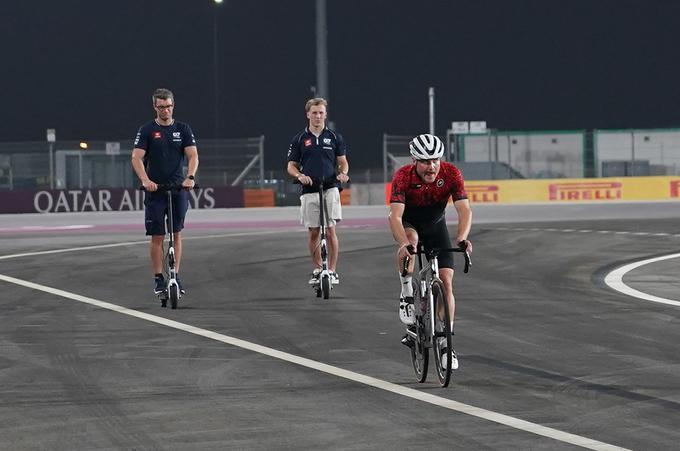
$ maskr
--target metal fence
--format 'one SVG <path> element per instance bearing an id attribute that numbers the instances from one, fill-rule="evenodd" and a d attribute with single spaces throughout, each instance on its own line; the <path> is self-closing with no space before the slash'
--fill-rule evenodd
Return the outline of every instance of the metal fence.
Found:
<path id="1" fill-rule="evenodd" d="M 468 161 L 463 152 L 456 151 L 456 143 L 449 143 L 444 159 L 455 163 L 465 175 L 466 180 L 485 180 L 519 178 L 526 178 L 504 161 L 494 158 L 495 152 L 488 153 L 488 149 L 484 149 L 484 158 L 473 157 Z M 397 169 L 404 165 L 412 163 L 408 145 L 413 136 L 383 134 L 383 182 L 389 182 Z M 481 155 L 481 152 L 470 152 L 474 155 L 477 154 Z M 479 150 L 481 146 L 475 146 L 475 150 Z M 483 144 L 487 144 L 486 139 Z"/>
<path id="2" fill-rule="evenodd" d="M 680 129 L 634 129 L 630 130 L 569 130 L 547 131 L 508 131 L 490 130 L 482 134 L 450 134 L 446 137 L 447 147 L 446 158 L 454 163 L 464 172 L 466 180 L 569 178 L 609 177 L 663 175 L 680 175 Z M 410 136 L 383 134 L 383 179 L 387 182 L 398 167 L 409 162 L 408 143 Z"/>
<path id="3" fill-rule="evenodd" d="M 467 180 L 485 180 L 523 178 L 571 178 L 646 175 L 680 175 L 680 129 L 636 129 L 632 130 L 552 131 L 506 131 L 490 130 L 483 135 L 468 134 L 447 136 L 447 158 L 461 168 Z M 88 142 L 86 150 L 76 141 L 0 143 L 0 190 L 28 190 L 102 188 L 130 188 L 139 184 L 130 164 L 131 140 L 126 140 Z M 202 140 L 199 144 L 199 183 L 206 185 L 275 188 L 278 196 L 287 197 L 296 189 L 287 185 L 285 171 L 270 172 L 266 176 L 264 166 L 264 136 L 238 139 Z M 383 166 L 363 173 L 359 176 L 372 182 L 389 182 L 395 170 L 411 161 L 407 144 L 413 136 L 383 134 Z M 353 170 L 353 181 L 358 182 L 357 175 Z"/>
<path id="4" fill-rule="evenodd" d="M 464 134 L 456 136 L 457 151 L 456 156 L 459 162 L 485 164 L 492 168 L 505 168 L 504 172 L 495 171 L 497 178 L 581 178 L 585 176 L 584 156 L 586 152 L 585 139 L 586 131 L 544 131 L 510 132 L 491 130 L 482 135 Z"/>
<path id="5" fill-rule="evenodd" d="M 133 188 L 139 183 L 130 163 L 132 142 L 122 141 L 94 141 L 83 143 L 74 141 L 40 142 L 0 143 L 0 190 L 68 189 L 101 188 Z M 201 184 L 216 186 L 234 186 L 247 184 L 251 187 L 264 187 L 264 136 L 250 138 L 236 139 L 204 140 L 199 143 L 199 179 Z"/>
<path id="6" fill-rule="evenodd" d="M 602 177 L 613 176 L 656 175 L 680 175 L 680 129 L 633 129 L 629 130 L 594 130 L 593 144 L 595 167 L 595 174 Z"/>

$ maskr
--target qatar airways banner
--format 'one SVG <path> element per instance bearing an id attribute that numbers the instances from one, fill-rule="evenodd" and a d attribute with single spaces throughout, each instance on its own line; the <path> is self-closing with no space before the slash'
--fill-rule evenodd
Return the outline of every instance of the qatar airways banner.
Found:
<path id="1" fill-rule="evenodd" d="M 0 213 L 48 213 L 71 212 L 122 211 L 143 210 L 144 192 L 139 190 L 131 189 L 72 189 L 70 190 L 15 191 L 0 191 Z M 207 187 L 189 192 L 189 207 L 203 209 L 244 207 L 244 196 L 242 187 Z"/>

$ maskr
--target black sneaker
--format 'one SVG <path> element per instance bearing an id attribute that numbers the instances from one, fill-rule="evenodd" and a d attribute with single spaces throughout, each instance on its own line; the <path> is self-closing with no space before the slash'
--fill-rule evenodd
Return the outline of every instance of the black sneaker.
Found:
<path id="1" fill-rule="evenodd" d="M 167 288 L 165 280 L 163 276 L 162 275 L 158 277 L 154 277 L 155 285 L 154 292 L 157 296 L 158 295 L 165 292 Z"/>

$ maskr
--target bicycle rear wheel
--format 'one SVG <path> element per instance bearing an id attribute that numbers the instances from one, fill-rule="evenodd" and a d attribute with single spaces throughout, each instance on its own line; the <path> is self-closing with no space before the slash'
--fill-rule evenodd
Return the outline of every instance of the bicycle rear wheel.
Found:
<path id="1" fill-rule="evenodd" d="M 425 312 L 421 310 L 421 302 L 420 285 L 418 281 L 414 279 L 412 283 L 413 284 L 414 302 L 415 314 L 416 318 L 415 329 L 416 338 L 410 350 L 412 363 L 416 378 L 419 383 L 423 383 L 427 378 L 429 359 L 429 354 L 427 346 L 427 334 L 425 324 L 423 320 Z"/>
<path id="2" fill-rule="evenodd" d="M 445 294 L 443 283 L 440 281 L 435 281 L 432 286 L 432 290 L 434 309 L 433 313 L 435 329 L 434 336 L 433 350 L 437 375 L 439 382 L 442 387 L 447 387 L 450 381 L 452 366 L 452 352 L 453 346 L 451 330 L 450 316 Z"/>

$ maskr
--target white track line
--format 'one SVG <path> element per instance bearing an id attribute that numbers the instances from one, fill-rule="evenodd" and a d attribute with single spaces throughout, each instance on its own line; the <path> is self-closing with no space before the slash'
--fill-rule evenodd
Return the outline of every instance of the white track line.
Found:
<path id="1" fill-rule="evenodd" d="M 679 253 L 664 256 L 652 258 L 625 265 L 607 274 L 604 280 L 607 285 L 613 289 L 627 295 L 641 299 L 653 302 L 676 306 L 680 306 L 680 301 L 673 300 L 655 296 L 636 290 L 630 287 L 623 282 L 623 278 L 625 274 L 641 266 L 648 264 L 680 257 Z"/>
<path id="2" fill-rule="evenodd" d="M 76 224 L 74 225 L 50 226 L 39 225 L 35 226 L 2 227 L 0 227 L 0 232 L 30 231 L 34 232 L 37 231 L 53 231 L 70 230 L 89 229 L 94 228 L 94 225 L 87 224 L 81 225 Z"/>
<path id="3" fill-rule="evenodd" d="M 624 448 L 526 421 L 513 417 L 444 398 L 323 363 L 236 338 L 150 314 L 58 289 L 0 274 L 0 280 L 21 286 L 91 305 L 217 341 L 332 375 L 454 411 L 476 417 L 558 441 L 593 450 L 604 451 L 629 451 Z M 0 259 L 5 259 L 64 252 L 140 244 L 148 241 L 130 242 L 37 252 L 0 256 Z M 281 233 L 277 232 L 260 232 L 213 235 L 212 238 L 238 236 L 265 233 Z"/>
<path id="4" fill-rule="evenodd" d="M 143 244 L 148 244 L 149 240 L 143 241 L 132 241 L 108 244 L 59 249 L 32 252 L 0 256 L 0 260 L 10 259 L 23 257 L 72 252 L 99 249 L 136 245 Z M 282 230 L 276 231 L 267 231 L 243 232 L 223 234 L 182 237 L 182 241 L 191 240 L 208 239 L 257 235 L 280 234 Z"/>
<path id="5" fill-rule="evenodd" d="M 675 306 L 680 306 L 680 301 L 668 299 L 648 294 L 632 288 L 627 285 L 622 281 L 625 274 L 641 266 L 656 262 L 680 257 L 680 254 L 671 254 L 669 255 L 652 258 L 632 263 L 621 267 L 613 271 L 606 275 L 604 282 L 611 288 L 626 295 L 644 300 Z M 609 234 L 624 235 L 629 234 L 639 236 L 653 236 L 666 237 L 671 236 L 676 237 L 680 236 L 677 234 L 659 233 L 599 230 L 598 231 L 566 229 L 541 229 L 545 231 L 573 232 L 577 231 L 583 233 L 592 232 L 603 234 Z M 524 228 L 498 228 L 504 230 L 518 231 L 529 230 Z M 530 229 L 533 230 L 542 230 L 540 229 Z"/>

